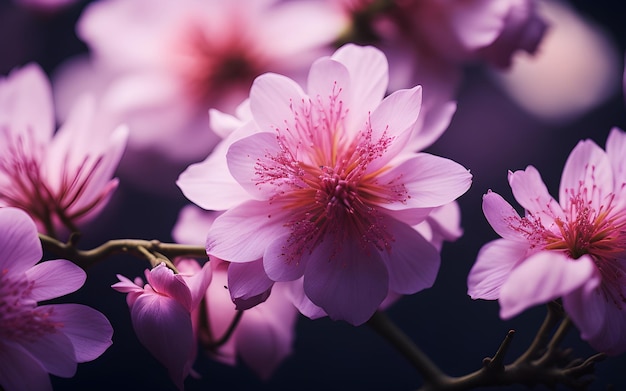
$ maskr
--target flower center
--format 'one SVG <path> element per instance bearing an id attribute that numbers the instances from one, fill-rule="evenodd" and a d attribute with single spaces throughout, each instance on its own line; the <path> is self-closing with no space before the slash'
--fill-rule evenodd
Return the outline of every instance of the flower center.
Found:
<path id="1" fill-rule="evenodd" d="M 53 307 L 37 307 L 37 304 L 30 296 L 32 290 L 33 282 L 25 280 L 14 280 L 6 277 L 7 269 L 0 272 L 0 339 L 6 339 L 19 342 L 31 342 L 36 340 L 43 335 L 56 332 L 57 328 L 64 326 L 60 323 L 54 322 L 50 318 L 53 312 Z"/>

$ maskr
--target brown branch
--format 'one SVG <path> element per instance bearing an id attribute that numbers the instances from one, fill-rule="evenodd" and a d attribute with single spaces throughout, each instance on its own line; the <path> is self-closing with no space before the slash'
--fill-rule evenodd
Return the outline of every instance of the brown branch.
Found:
<path id="1" fill-rule="evenodd" d="M 64 243 L 46 235 L 39 234 L 42 245 L 45 250 L 69 260 L 86 269 L 111 256 L 117 254 L 132 254 L 139 258 L 153 262 L 156 260 L 168 263 L 172 258 L 182 256 L 207 258 L 206 249 L 202 246 L 189 245 L 170 243 L 165 243 L 155 240 L 127 239 L 122 239 L 110 240 L 95 248 L 87 250 L 81 250 L 75 247 L 76 240 L 71 237 L 69 243 Z"/>

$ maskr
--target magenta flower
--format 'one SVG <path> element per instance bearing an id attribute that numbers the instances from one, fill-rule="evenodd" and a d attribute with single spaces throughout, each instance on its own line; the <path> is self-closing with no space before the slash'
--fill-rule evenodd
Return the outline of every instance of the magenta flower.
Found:
<path id="1" fill-rule="evenodd" d="M 93 124 L 94 102 L 87 97 L 80 100 L 63 126 L 54 134 L 54 116 L 49 82 L 38 65 L 29 65 L 16 71 L 0 82 L 0 206 L 13 206 L 26 210 L 37 224 L 40 231 L 55 236 L 61 231 L 73 231 L 94 217 L 106 204 L 118 184 L 118 179 L 111 179 L 126 145 L 127 129 L 119 126 L 114 132 L 91 132 Z"/>
<path id="2" fill-rule="evenodd" d="M 195 321 L 199 340 L 210 355 L 216 360 L 229 365 L 236 365 L 238 357 L 263 379 L 268 379 L 283 360 L 291 354 L 298 310 L 292 305 L 289 283 L 278 283 L 273 285 L 271 296 L 266 294 L 262 303 L 246 310 L 242 313 L 241 318 L 237 321 L 237 307 L 231 298 L 234 293 L 232 287 L 237 285 L 235 280 L 241 277 L 241 268 L 237 270 L 231 268 L 235 265 L 212 257 L 210 264 L 212 278 L 205 296 L 205 310 L 196 314 Z M 193 206 L 187 206 L 181 212 L 172 234 L 179 243 L 203 243 L 214 218 L 214 212 L 207 212 Z M 201 267 L 196 261 L 186 260 L 177 262 L 178 270 L 193 272 Z M 232 322 L 236 322 L 236 327 L 228 339 L 220 344 L 217 343 L 226 333 Z M 262 263 L 253 271 L 263 273 Z M 265 287 L 260 287 L 261 291 L 265 292 Z"/>
<path id="3" fill-rule="evenodd" d="M 499 300 L 501 317 L 507 319 L 513 317 L 529 307 L 561 297 L 565 310 L 579 329 L 582 337 L 596 349 L 613 355 L 626 351 L 626 161 L 626 133 L 614 128 L 608 137 L 605 151 L 589 140 L 579 142 L 570 155 L 564 168 L 559 191 L 559 203 L 550 196 L 536 169 L 530 165 L 523 171 L 509 172 L 509 181 L 515 198 L 526 211 L 523 218 L 499 195 L 490 191 L 483 197 L 483 208 L 486 218 L 497 233 L 502 237 L 483 246 L 468 277 L 468 294 L 475 299 Z"/>
<path id="4" fill-rule="evenodd" d="M 175 274 L 162 263 L 154 268 L 145 272 L 145 276 L 148 283 L 142 287 L 140 278 L 135 282 L 131 281 L 124 276 L 118 275 L 120 281 L 112 286 L 116 291 L 128 293 L 127 302 L 130 308 L 132 323 L 136 334 L 141 343 L 166 367 L 172 380 L 179 389 L 183 389 L 184 379 L 191 373 L 191 367 L 196 356 L 195 338 L 193 331 L 191 313 L 197 309 L 211 279 L 211 274 L 207 266 L 191 274 Z"/>
<path id="5" fill-rule="evenodd" d="M 247 96 L 252 82 L 259 74 L 270 71 L 296 76 L 304 73 L 313 60 L 330 50 L 326 48 L 336 37 L 343 25 L 322 1 L 310 0 L 292 2 L 247 0 L 169 1 L 137 0 L 107 0 L 89 3 L 77 24 L 77 34 L 90 48 L 90 59 L 72 60 L 59 69 L 55 92 L 62 102 L 72 102 L 76 93 L 90 88 L 100 98 L 101 118 L 105 121 L 115 120 L 128 124 L 131 130 L 129 146 L 133 153 L 125 157 L 122 170 L 142 182 L 170 183 L 164 179 L 174 179 L 186 165 L 204 158 L 215 144 L 218 138 L 208 130 L 207 110 L 210 106 L 230 111 Z M 155 164 L 161 164 L 159 176 L 152 175 Z M 177 171 L 169 176 L 172 164 L 177 164 Z"/>
<path id="6" fill-rule="evenodd" d="M 38 237 L 36 226 L 26 213 L 17 208 L 0 208 L 0 388 L 7 391 L 22 390 L 52 390 L 48 373 L 62 377 L 71 377 L 76 373 L 77 363 L 95 360 L 112 344 L 112 327 L 104 315 L 94 309 L 78 304 L 63 304 L 37 305 L 38 302 L 53 299 L 75 291 L 85 283 L 86 275 L 82 269 L 67 260 L 53 260 L 36 264 L 42 258 L 42 247 Z"/>
<path id="7" fill-rule="evenodd" d="M 421 99 L 421 87 L 398 91 L 383 99 L 387 85 L 387 64 L 384 55 L 375 48 L 346 45 L 329 57 L 321 58 L 313 64 L 309 73 L 307 94 L 291 79 L 275 74 L 265 74 L 256 79 L 251 89 L 250 106 L 253 120 L 231 134 L 232 143 L 225 154 L 231 176 L 248 195 L 242 199 L 240 190 L 234 194 L 240 203 L 231 208 L 233 201 L 227 199 L 233 182 L 222 174 L 210 177 L 223 162 L 223 158 L 207 158 L 217 162 L 213 168 L 202 163 L 181 174 L 178 184 L 184 190 L 188 183 L 195 187 L 203 178 L 206 191 L 191 200 L 208 209 L 230 208 L 216 219 L 208 233 L 207 248 L 209 255 L 236 263 L 251 262 L 262 258 L 265 273 L 272 281 L 292 281 L 303 277 L 306 296 L 334 319 L 343 319 L 355 325 L 366 322 L 390 291 L 402 294 L 410 294 L 431 286 L 437 274 L 439 263 L 439 251 L 411 227 L 426 219 L 433 208 L 452 202 L 469 188 L 472 178 L 467 170 L 451 160 L 413 151 L 408 142 L 416 135 Z"/>

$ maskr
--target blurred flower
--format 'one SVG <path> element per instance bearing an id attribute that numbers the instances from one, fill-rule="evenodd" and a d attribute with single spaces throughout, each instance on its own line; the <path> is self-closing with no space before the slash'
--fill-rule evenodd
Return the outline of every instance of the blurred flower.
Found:
<path id="1" fill-rule="evenodd" d="M 13 206 L 26 210 L 37 223 L 39 231 L 56 237 L 60 231 L 76 231 L 78 225 L 85 223 L 97 215 L 107 203 L 118 184 L 118 179 L 111 179 L 126 145 L 127 131 L 126 127 L 119 127 L 113 132 L 93 132 L 94 101 L 85 96 L 78 102 L 64 125 L 54 135 L 54 117 L 50 87 L 45 75 L 37 65 L 32 64 L 12 72 L 7 78 L 0 81 L 0 206 Z"/>
<path id="2" fill-rule="evenodd" d="M 581 332 L 581 336 L 596 349 L 611 354 L 617 354 L 626 350 L 626 135 L 615 127 L 607 139 L 606 152 L 590 140 L 580 141 L 570 155 L 564 168 L 559 193 L 560 203 L 551 197 L 537 170 L 532 166 L 509 174 L 509 182 L 515 198 L 526 211 L 523 218 L 499 195 L 490 191 L 483 197 L 483 208 L 486 218 L 497 233 L 502 237 L 483 246 L 468 277 L 468 294 L 475 299 L 499 299 L 501 318 L 508 319 L 534 305 L 562 297 L 564 308 Z"/>
<path id="3" fill-rule="evenodd" d="M 53 299 L 75 291 L 85 283 L 86 275 L 82 269 L 67 260 L 53 260 L 36 264 L 42 258 L 42 248 L 34 222 L 22 211 L 15 208 L 5 207 L 0 209 L 0 388 L 7 391 L 22 390 L 53 390 L 47 373 L 63 377 L 74 377 L 78 363 L 97 359 L 112 343 L 112 327 L 104 315 L 89 307 L 77 304 L 52 304 L 37 306 L 39 302 Z"/>
<path id="4" fill-rule="evenodd" d="M 152 269 L 145 271 L 145 276 L 148 283 L 142 287 L 140 277 L 134 282 L 118 274 L 119 282 L 111 286 L 116 290 L 124 293 L 128 293 L 127 302 L 130 308 L 132 323 L 136 334 L 141 343 L 149 350 L 154 357 L 166 367 L 172 380 L 179 389 L 183 389 L 184 379 L 190 374 L 192 365 L 196 356 L 195 336 L 193 332 L 191 315 L 198 307 L 211 279 L 211 275 L 208 265 L 204 267 L 187 274 L 175 274 L 162 263 Z"/>
<path id="5" fill-rule="evenodd" d="M 282 361 L 291 354 L 297 316 L 297 310 L 292 303 L 288 283 L 281 283 L 258 288 L 260 297 L 254 303 L 263 302 L 251 308 L 244 307 L 248 298 L 237 297 L 238 292 L 233 292 L 232 286 L 237 285 L 235 280 L 244 278 L 247 272 L 264 274 L 262 263 L 246 269 L 213 257 L 209 261 L 212 278 L 205 297 L 205 307 L 198 310 L 194 317 L 195 327 L 199 339 L 206 352 L 218 361 L 235 366 L 238 356 L 263 379 L 268 379 Z M 191 205 L 183 209 L 175 226 L 173 235 L 179 243 L 204 243 L 206 234 L 213 221 L 215 212 L 208 212 Z M 178 260 L 176 264 L 181 272 L 187 270 L 192 271 L 201 268 L 195 260 Z M 235 296 L 238 300 L 239 305 L 235 305 L 231 296 Z M 230 335 L 228 329 L 235 326 Z M 270 287 L 272 294 L 268 295 Z"/>
<path id="6" fill-rule="evenodd" d="M 247 96 L 253 79 L 263 72 L 274 71 L 296 76 L 303 73 L 314 59 L 327 51 L 326 46 L 337 36 L 342 24 L 324 3 L 316 0 L 291 2 L 249 0 L 217 1 L 108 0 L 91 3 L 84 11 L 77 25 L 78 36 L 90 47 L 90 59 L 74 59 L 59 69 L 54 91 L 61 103 L 72 102 L 76 93 L 88 88 L 96 92 L 101 102 L 101 121 L 122 121 L 129 124 L 131 131 L 129 146 L 132 152 L 125 157 L 122 165 L 124 173 L 135 174 L 139 181 L 162 183 L 177 176 L 185 166 L 206 156 L 218 140 L 208 128 L 207 110 L 212 107 L 230 111 Z M 159 176 L 153 175 L 155 165 L 163 165 Z M 172 173 L 172 164 L 178 164 L 176 173 Z"/>
<path id="7" fill-rule="evenodd" d="M 555 123 L 566 123 L 581 117 L 613 96 L 618 92 L 623 63 L 616 42 L 612 42 L 609 34 L 601 27 L 575 10 L 568 2 L 555 0 L 545 0 L 538 3 L 538 13 L 551 25 L 534 56 L 516 56 L 510 69 L 502 70 L 493 69 L 491 73 L 494 79 L 515 102 L 530 115 L 543 121 Z"/>
<path id="8" fill-rule="evenodd" d="M 305 295 L 334 319 L 342 319 L 356 325 L 366 322 L 390 291 L 402 294 L 410 294 L 431 286 L 439 268 L 439 252 L 412 227 L 425 220 L 432 209 L 452 202 L 470 187 L 471 176 L 466 169 L 451 160 L 413 151 L 410 143 L 419 131 L 420 87 L 398 91 L 383 99 L 387 86 L 387 64 L 384 55 L 375 48 L 346 45 L 329 57 L 321 58 L 313 64 L 309 73 L 307 94 L 292 80 L 276 74 L 265 74 L 256 79 L 251 90 L 250 109 L 254 119 L 232 133 L 225 157 L 212 157 L 182 173 L 178 183 L 186 196 L 203 208 L 227 211 L 216 219 L 209 231 L 207 245 L 209 255 L 239 263 L 262 259 L 265 272 L 272 281 L 292 281 L 303 277 Z M 196 186 L 202 181 L 206 190 L 195 198 L 185 191 L 187 185 Z M 242 187 L 230 194 L 234 180 Z M 222 173 L 225 161 L 232 178 Z"/>

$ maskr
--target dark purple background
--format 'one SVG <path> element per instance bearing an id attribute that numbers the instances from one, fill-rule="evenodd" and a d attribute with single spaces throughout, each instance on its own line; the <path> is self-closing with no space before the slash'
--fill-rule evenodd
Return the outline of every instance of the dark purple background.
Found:
<path id="1" fill-rule="evenodd" d="M 591 138 L 603 147 L 611 126 L 626 128 L 626 107 L 622 92 L 573 123 L 549 126 L 526 115 L 493 84 L 480 68 L 467 70 L 467 80 L 460 92 L 458 111 L 450 128 L 429 151 L 455 160 L 469 168 L 474 176 L 473 186 L 460 200 L 465 235 L 457 242 L 444 245 L 440 272 L 434 288 L 403 299 L 388 311 L 390 317 L 420 345 L 444 371 L 452 375 L 462 375 L 480 367 L 482 358 L 493 354 L 509 328 L 517 331 L 509 356 L 511 360 L 524 350 L 544 317 L 545 308 L 537 307 L 509 321 L 499 320 L 497 302 L 473 301 L 466 295 L 466 278 L 481 245 L 496 237 L 482 215 L 481 196 L 490 188 L 513 201 L 506 179 L 507 170 L 523 169 L 530 163 L 539 169 L 552 194 L 557 194 L 560 175 L 568 154 L 580 139 Z M 209 389 L 214 390 L 412 390 L 421 384 L 420 376 L 406 361 L 367 326 L 355 327 L 325 319 L 313 321 L 300 317 L 293 355 L 284 362 L 268 382 L 261 382 L 246 366 L 228 367 L 200 356 L 195 368 L 204 377 L 200 380 L 187 379 L 187 390 Z M 98 360 L 80 365 L 76 376 L 71 379 L 53 378 L 55 390 L 174 390 L 165 371 L 138 342 L 133 333 L 124 296 L 110 289 L 118 272 L 132 278 L 141 274 L 147 265 L 135 258 L 119 256 L 89 270 L 87 285 L 66 299 L 93 306 L 107 315 L 115 329 L 113 346 Z M 74 24 L 86 3 L 80 3 L 56 14 L 44 15 L 20 8 L 6 0 L 0 2 L 0 74 L 6 75 L 11 68 L 35 61 L 50 73 L 66 58 L 87 49 L 74 35 Z M 81 244 L 85 249 L 114 238 L 138 238 L 171 241 L 170 232 L 179 210 L 187 201 L 181 196 L 176 198 L 160 196 L 156 188 L 153 192 L 139 191 L 122 179 L 121 187 L 103 216 L 87 232 Z M 598 1 L 578 0 L 571 3 L 605 27 L 615 40 L 621 53 L 626 53 L 626 19 L 618 1 Z M 626 389 L 626 354 L 602 362 L 597 367 L 597 379 L 590 390 Z M 580 341 L 574 328 L 564 343 L 574 348 L 583 357 L 593 353 L 586 343 Z M 524 389 L 513 385 L 509 390 Z"/>

